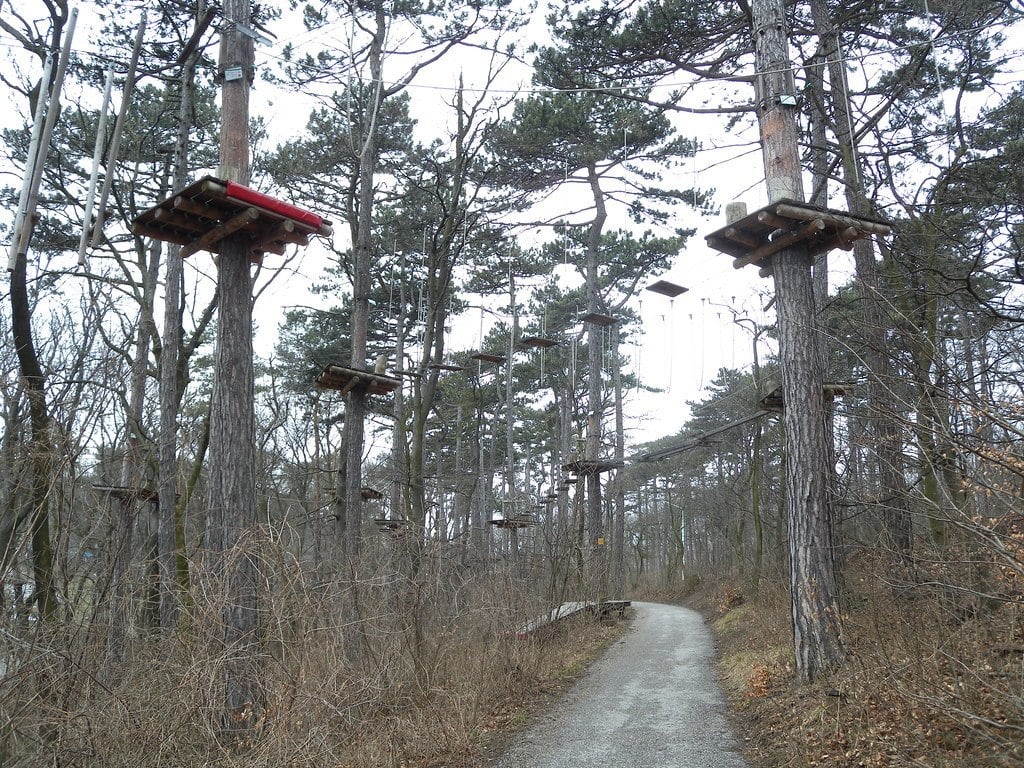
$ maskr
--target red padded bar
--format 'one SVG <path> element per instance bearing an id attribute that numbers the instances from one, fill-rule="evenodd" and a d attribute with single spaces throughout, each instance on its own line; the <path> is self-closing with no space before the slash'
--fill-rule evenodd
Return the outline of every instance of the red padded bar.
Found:
<path id="1" fill-rule="evenodd" d="M 228 181 L 226 187 L 226 197 L 259 207 L 310 227 L 318 231 L 323 223 L 323 218 L 316 214 L 264 194 L 243 185 Z"/>

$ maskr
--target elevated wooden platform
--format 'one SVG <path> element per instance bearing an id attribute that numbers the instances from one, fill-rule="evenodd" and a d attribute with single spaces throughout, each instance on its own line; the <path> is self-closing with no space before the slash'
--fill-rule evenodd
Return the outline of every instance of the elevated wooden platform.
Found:
<path id="1" fill-rule="evenodd" d="M 395 390 L 401 383 L 400 379 L 366 370 L 349 368 L 335 365 L 327 365 L 316 378 L 314 383 L 318 388 L 337 390 L 345 394 L 358 387 L 363 387 L 368 395 L 378 395 L 387 394 Z"/>
<path id="2" fill-rule="evenodd" d="M 766 260 L 775 253 L 799 243 L 806 243 L 810 257 L 814 257 L 836 248 L 850 250 L 854 241 L 874 235 L 887 235 L 892 230 L 888 223 L 878 219 L 857 217 L 845 212 L 815 206 L 795 200 L 784 199 L 775 202 L 707 235 L 705 239 L 709 247 L 734 257 L 733 267 L 738 268 L 752 264 L 770 268 Z"/>
<path id="3" fill-rule="evenodd" d="M 781 385 L 774 382 L 769 382 L 768 391 L 758 400 L 758 405 L 762 410 L 778 413 L 784 412 L 784 399 Z M 832 383 L 824 383 L 823 388 L 823 397 L 828 402 L 832 401 L 837 397 L 845 396 L 850 388 L 848 384 Z"/>
<path id="4" fill-rule="evenodd" d="M 506 637 L 513 637 L 517 639 L 525 639 L 531 635 L 562 620 L 583 614 L 588 612 L 597 618 L 603 618 L 613 615 L 620 617 L 624 616 L 626 609 L 631 606 L 631 601 L 625 600 L 607 600 L 599 603 L 591 601 L 576 601 L 563 603 L 545 614 L 533 618 L 506 634 Z"/>
<path id="5" fill-rule="evenodd" d="M 518 515 L 500 518 L 495 518 L 488 521 L 490 525 L 500 529 L 515 529 L 517 530 L 530 527 L 537 525 L 537 519 L 531 514 L 520 514 Z"/>
<path id="6" fill-rule="evenodd" d="M 126 502 L 138 502 L 142 501 L 157 504 L 159 497 L 157 491 L 146 488 L 139 488 L 107 485 L 93 484 L 94 490 L 110 497 Z"/>
<path id="7" fill-rule="evenodd" d="M 488 353 L 484 352 L 481 352 L 470 355 L 470 359 L 485 362 L 497 364 L 504 363 L 506 360 L 506 356 L 501 354 Z"/>
<path id="8" fill-rule="evenodd" d="M 364 501 L 380 500 L 384 495 L 378 490 L 364 485 L 360 490 L 361 499 Z"/>
<path id="9" fill-rule="evenodd" d="M 131 229 L 134 234 L 183 246 L 181 255 L 186 257 L 200 250 L 219 252 L 221 242 L 230 235 L 244 232 L 251 244 L 251 258 L 258 262 L 266 251 L 282 255 L 289 244 L 306 246 L 311 235 L 329 236 L 333 232 L 329 222 L 318 215 L 236 183 L 211 176 L 207 176 L 145 211 L 134 220 Z"/>
<path id="10" fill-rule="evenodd" d="M 602 460 L 578 460 L 564 464 L 562 468 L 567 471 L 576 473 L 579 476 L 601 473 L 623 468 L 625 463 L 622 461 L 606 459 Z"/>
<path id="11" fill-rule="evenodd" d="M 659 280 L 647 286 L 646 290 L 666 296 L 670 298 L 674 298 L 688 291 L 690 289 L 665 280 Z"/>
<path id="12" fill-rule="evenodd" d="M 587 313 L 580 318 L 582 322 L 595 325 L 599 327 L 607 327 L 616 323 L 618 319 L 612 316 L 599 313 Z"/>
<path id="13" fill-rule="evenodd" d="M 384 517 L 374 518 L 374 522 L 380 531 L 384 532 L 397 533 L 409 529 L 411 522 L 407 519 L 396 519 Z"/>
<path id="14" fill-rule="evenodd" d="M 548 348 L 554 347 L 559 345 L 559 342 L 553 339 L 540 336 L 528 335 L 520 338 L 518 344 L 523 347 Z"/>

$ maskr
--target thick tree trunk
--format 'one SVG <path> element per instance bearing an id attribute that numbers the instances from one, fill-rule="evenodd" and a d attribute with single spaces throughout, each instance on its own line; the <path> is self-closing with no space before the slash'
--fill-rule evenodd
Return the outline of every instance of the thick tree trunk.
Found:
<path id="1" fill-rule="evenodd" d="M 218 263 L 219 308 L 211 405 L 207 511 L 208 543 L 221 596 L 224 709 L 220 723 L 226 738 L 236 743 L 259 722 L 264 704 L 259 641 L 259 576 L 253 538 L 256 528 L 254 382 L 252 339 L 252 296 L 249 237 L 243 234 L 224 239 Z M 248 97 L 252 72 L 252 41 L 231 24 L 222 31 L 221 66 L 242 65 L 245 77 L 233 81 L 225 80 L 222 89 L 221 175 L 243 184 L 249 181 Z M 226 0 L 224 16 L 248 25 L 250 17 L 249 0 Z"/>
<path id="2" fill-rule="evenodd" d="M 782 372 L 787 456 L 785 476 L 794 640 L 798 674 L 808 682 L 835 668 L 843 657 L 843 649 L 833 547 L 830 533 L 827 486 L 829 473 L 824 404 L 818 355 L 813 337 L 808 333 L 807 320 L 813 316 L 813 295 L 807 255 L 798 251 L 785 251 L 773 259 L 779 321 L 780 368 Z"/>
<path id="3" fill-rule="evenodd" d="M 604 599 L 607 586 L 607 548 L 605 538 L 603 505 L 601 495 L 601 476 L 596 470 L 586 473 L 587 526 L 592 567 L 590 577 L 591 599 L 599 602 Z M 602 411 L 602 342 L 603 330 L 591 322 L 587 327 L 588 363 L 587 429 L 584 457 L 587 462 L 599 461 Z M 588 313 L 600 313 L 598 262 L 601 238 L 607 214 L 603 192 L 600 187 L 600 178 L 592 164 L 587 170 L 595 208 L 595 215 L 588 228 L 586 259 L 586 289 Z"/>
<path id="4" fill-rule="evenodd" d="M 612 571 L 612 587 L 615 597 L 621 597 L 625 592 L 625 489 L 621 470 L 617 469 L 614 484 Z M 625 456 L 623 397 L 621 366 L 619 360 L 618 334 L 616 330 L 615 337 L 615 349 L 616 363 L 613 367 L 613 382 L 615 398 L 615 452 L 614 457 L 617 462 L 624 462 Z"/>
<path id="5" fill-rule="evenodd" d="M 789 540 L 791 596 L 796 667 L 799 678 L 809 681 L 839 665 L 844 653 L 841 629 L 828 500 L 829 454 L 826 438 L 822 364 L 810 260 L 804 246 L 779 251 L 772 259 L 779 333 L 779 360 L 782 376 L 785 408 L 786 448 L 785 492 Z M 769 199 L 773 201 L 783 198 L 803 199 L 796 116 L 781 96 L 795 95 L 785 27 L 785 14 L 782 0 L 753 0 L 751 7 L 754 26 L 755 64 L 758 73 L 758 114 Z"/>

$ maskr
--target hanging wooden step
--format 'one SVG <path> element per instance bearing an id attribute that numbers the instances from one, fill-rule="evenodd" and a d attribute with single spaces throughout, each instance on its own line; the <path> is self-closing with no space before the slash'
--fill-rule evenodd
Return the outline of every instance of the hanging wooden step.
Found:
<path id="1" fill-rule="evenodd" d="M 519 346 L 537 348 L 551 348 L 559 345 L 558 341 L 540 336 L 524 336 L 519 339 Z"/>
<path id="2" fill-rule="evenodd" d="M 382 499 L 383 495 L 380 491 L 368 486 L 363 486 L 360 490 L 360 494 L 362 501 L 366 502 L 369 501 Z"/>
<path id="3" fill-rule="evenodd" d="M 401 383 L 400 379 L 366 370 L 350 368 L 334 365 L 327 365 L 316 378 L 314 383 L 318 388 L 337 390 L 345 394 L 358 387 L 363 387 L 368 395 L 378 395 L 387 394 L 395 390 Z"/>
<path id="4" fill-rule="evenodd" d="M 665 280 L 659 280 L 646 287 L 646 290 L 673 298 L 674 298 L 688 291 L 690 289 Z"/>
<path id="5" fill-rule="evenodd" d="M 709 247 L 734 257 L 733 267 L 738 269 L 749 264 L 761 265 L 763 277 L 770 273 L 769 257 L 785 248 L 804 242 L 812 258 L 836 248 L 851 250 L 854 241 L 874 235 L 888 235 L 891 230 L 889 223 L 879 219 L 854 216 L 849 213 L 811 205 L 797 200 L 784 199 L 775 202 L 713 232 L 705 237 Z"/>
<path id="6" fill-rule="evenodd" d="M 765 389 L 765 394 L 757 401 L 760 409 L 777 413 L 784 412 L 784 402 L 782 386 L 774 381 L 767 381 Z M 849 384 L 835 383 L 824 383 L 823 388 L 823 396 L 826 402 L 831 402 L 837 397 L 845 396 L 851 388 Z"/>
<path id="7" fill-rule="evenodd" d="M 465 366 L 455 364 L 439 363 L 432 363 L 427 366 L 428 369 L 433 370 L 451 372 L 458 372 L 466 370 Z"/>
<path id="8" fill-rule="evenodd" d="M 183 246 L 181 256 L 186 257 L 200 250 L 219 252 L 221 242 L 230 235 L 242 232 L 249 238 L 251 259 L 258 262 L 266 251 L 282 255 L 289 244 L 305 246 L 312 235 L 329 236 L 333 233 L 330 223 L 321 216 L 234 182 L 207 176 L 142 213 L 132 223 L 132 232 L 138 235 Z"/>
<path id="9" fill-rule="evenodd" d="M 624 462 L 619 460 L 612 460 L 608 459 L 602 460 L 578 460 L 565 464 L 562 468 L 567 471 L 576 473 L 579 476 L 589 475 L 602 473 L 618 469 L 624 467 Z"/>
<path id="10" fill-rule="evenodd" d="M 380 517 L 373 520 L 378 529 L 383 532 L 397 533 L 409 529 L 411 524 L 408 519 L 399 519 L 384 517 Z"/>
<path id="11" fill-rule="evenodd" d="M 502 529 L 521 529 L 537 525 L 537 519 L 531 514 L 527 513 L 523 513 L 512 517 L 494 518 L 488 521 L 490 525 Z"/>
<path id="12" fill-rule="evenodd" d="M 143 501 L 155 504 L 158 502 L 158 492 L 152 489 L 109 485 L 92 484 L 95 491 L 124 502 L 138 502 Z"/>
<path id="13" fill-rule="evenodd" d="M 599 313 L 588 313 L 581 318 L 582 322 L 595 325 L 601 327 L 607 327 L 617 322 L 617 318 L 607 315 Z"/>
<path id="14" fill-rule="evenodd" d="M 471 355 L 470 354 L 470 359 L 497 364 L 503 363 L 507 360 L 506 355 L 481 352 Z"/>

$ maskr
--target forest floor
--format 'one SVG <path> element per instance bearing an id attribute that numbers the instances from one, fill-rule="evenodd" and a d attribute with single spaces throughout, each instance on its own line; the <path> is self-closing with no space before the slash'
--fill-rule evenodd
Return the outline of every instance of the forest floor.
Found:
<path id="1" fill-rule="evenodd" d="M 864 575 L 849 579 L 843 619 L 849 659 L 837 673 L 811 684 L 797 684 L 793 671 L 788 601 L 783 593 L 763 589 L 755 600 L 728 584 L 703 585 L 679 600 L 702 612 L 716 635 L 721 679 L 732 709 L 736 728 L 751 764 L 763 768 L 827 766 L 834 768 L 1007 768 L 1024 764 L 1024 611 L 1018 602 L 980 605 L 974 610 L 951 610 L 949 602 L 929 593 L 896 593 L 877 578 Z"/>

